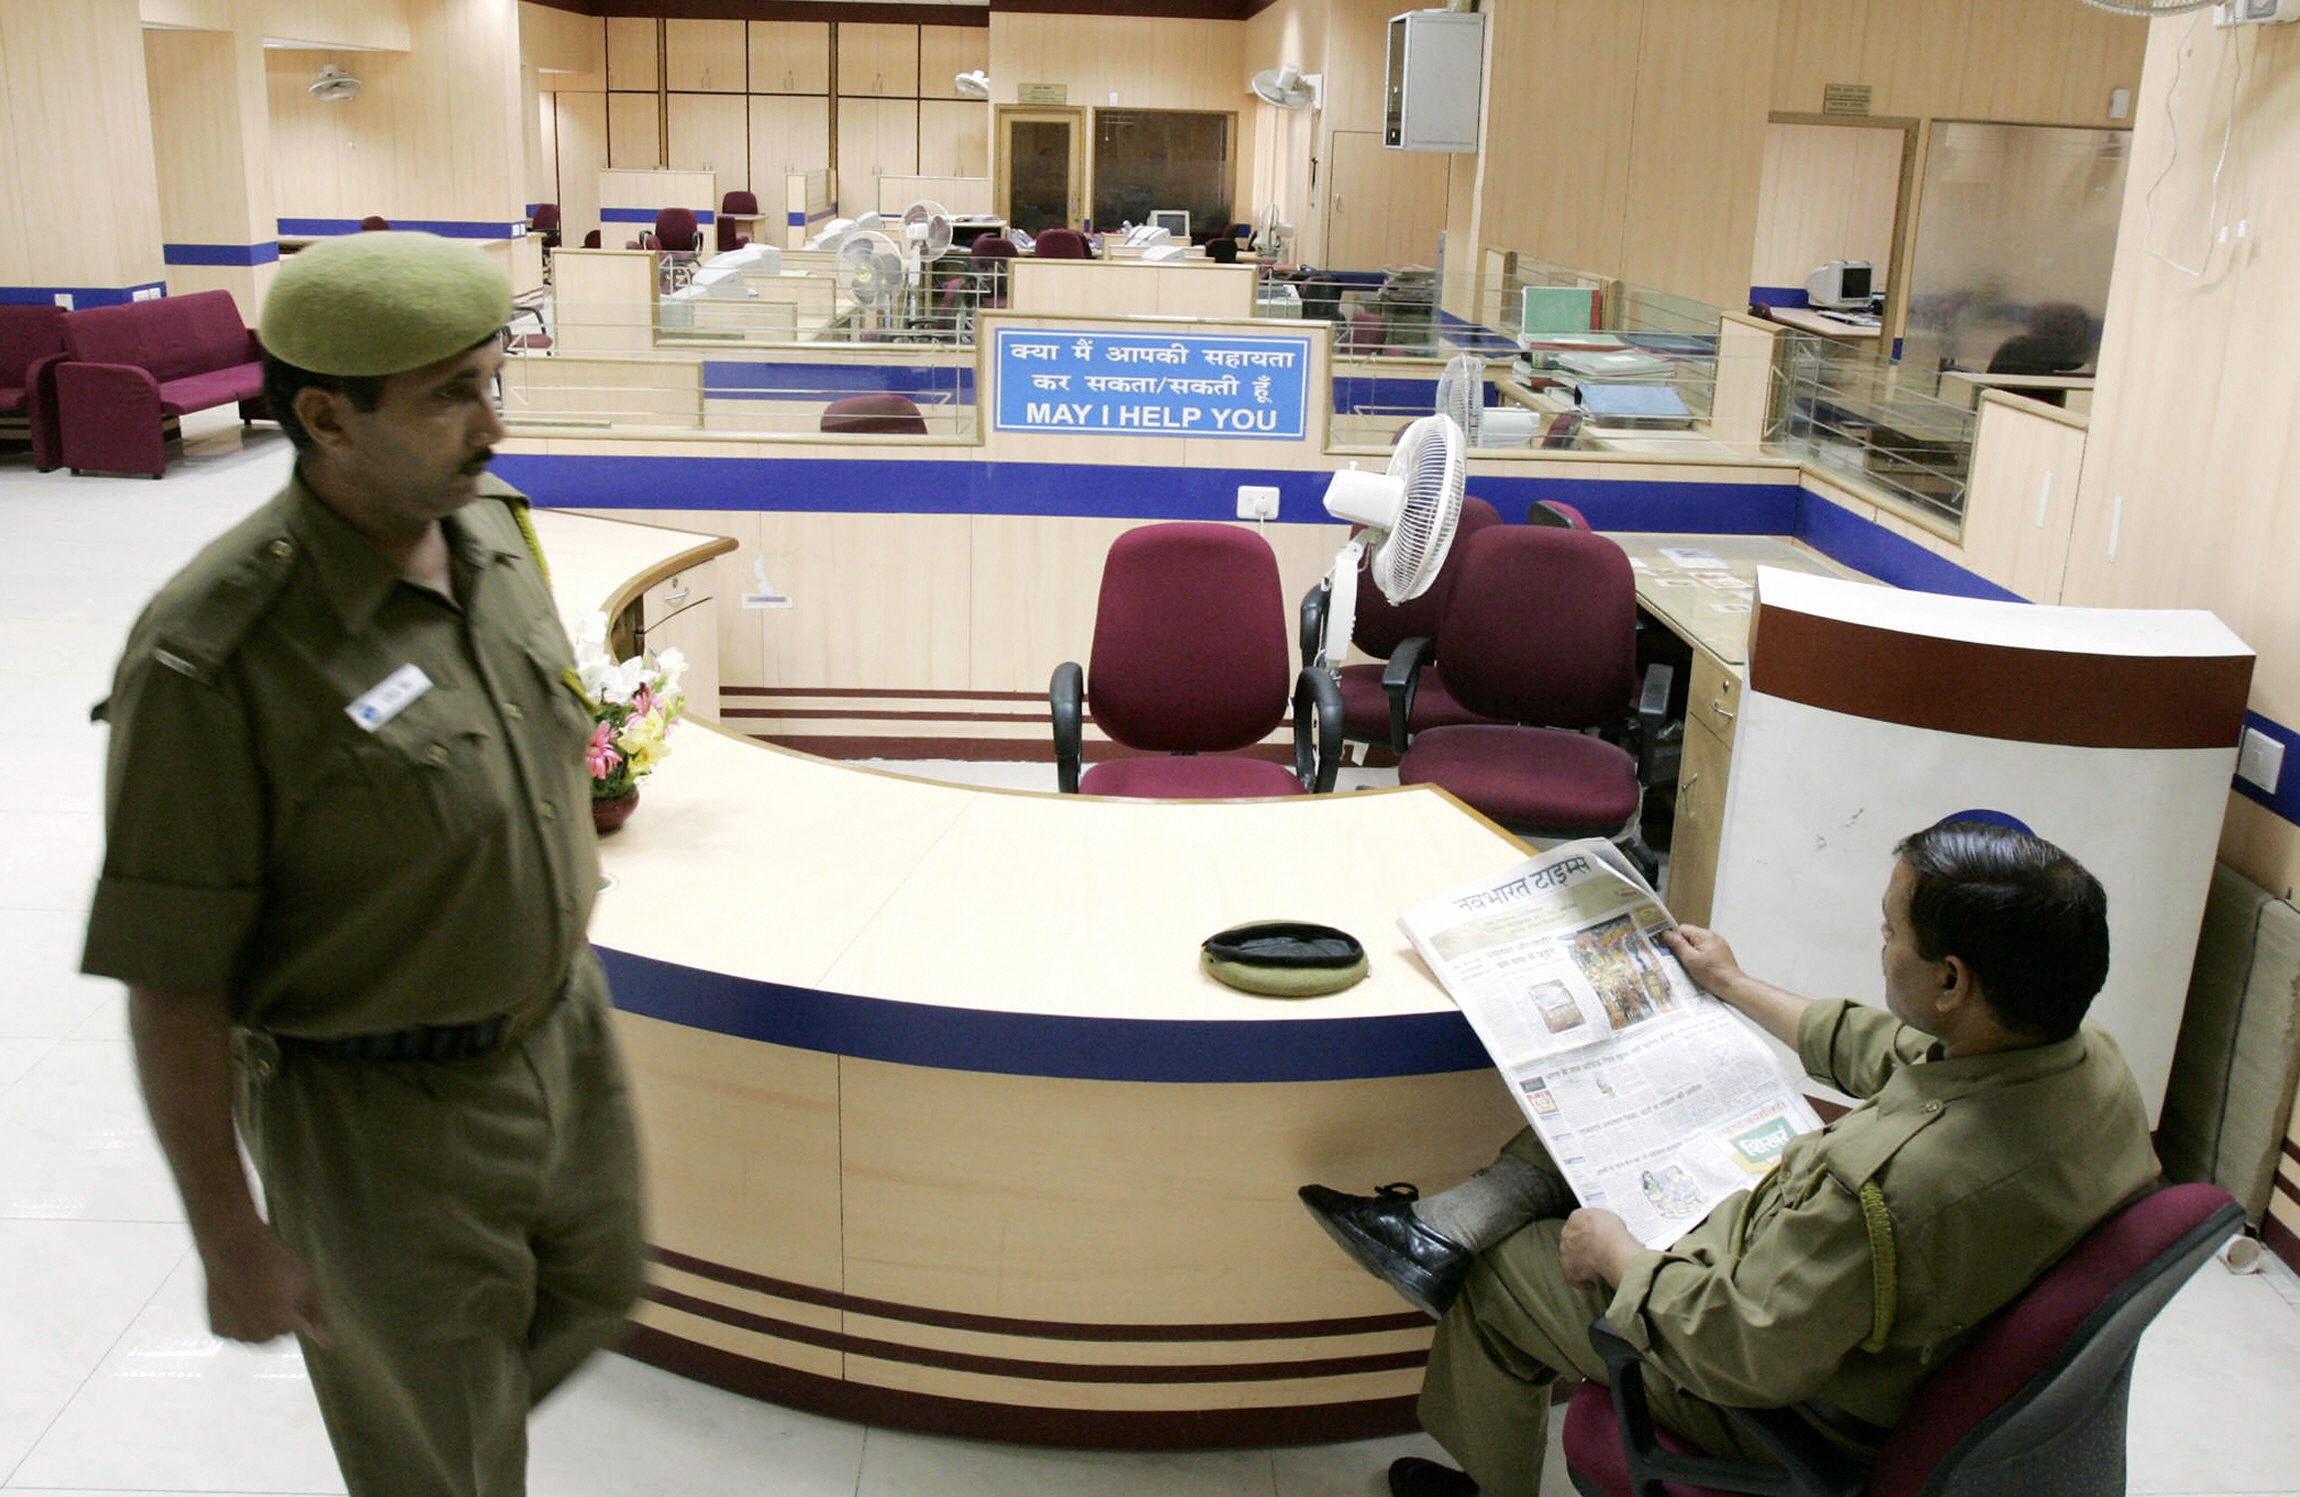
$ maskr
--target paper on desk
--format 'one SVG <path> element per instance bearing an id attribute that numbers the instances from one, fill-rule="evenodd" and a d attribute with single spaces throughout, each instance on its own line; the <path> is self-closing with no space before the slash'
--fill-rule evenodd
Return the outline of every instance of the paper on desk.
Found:
<path id="1" fill-rule="evenodd" d="M 1401 916 L 1400 927 L 1462 1010 L 1582 1205 L 1616 1211 L 1642 1244 L 1665 1248 L 1736 1191 L 1749 1188 L 1771 1170 L 1789 1140 L 1820 1122 L 1777 1067 L 1771 1049 L 1741 1018 L 1696 986 L 1660 935 L 1676 923 L 1636 870 L 1606 841 L 1591 839 L 1564 845 L 1488 880 L 1451 891 Z"/>
<path id="2" fill-rule="evenodd" d="M 1705 549 L 1681 547 L 1665 547 L 1659 549 L 1659 554 L 1674 565 L 1690 570 L 1727 570 L 1727 564 L 1716 554 Z"/>

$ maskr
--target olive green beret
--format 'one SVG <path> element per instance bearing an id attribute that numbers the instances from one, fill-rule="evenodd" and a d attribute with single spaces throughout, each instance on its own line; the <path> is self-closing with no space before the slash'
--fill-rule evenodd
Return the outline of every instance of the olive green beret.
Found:
<path id="1" fill-rule="evenodd" d="M 1228 986 L 1263 996 L 1287 998 L 1317 997 L 1346 989 L 1362 979 L 1369 968 L 1363 946 L 1354 938 L 1337 928 L 1303 922 L 1269 921 L 1237 926 L 1218 933 L 1201 944 L 1201 962 L 1206 973 Z"/>
<path id="2" fill-rule="evenodd" d="M 511 289 L 505 272 L 479 247 L 420 232 L 376 231 L 350 234 L 320 242 L 284 260 L 265 300 L 259 333 L 267 351 L 288 364 L 317 373 L 348 377 L 384 376 L 422 368 L 471 348 L 508 323 L 512 310 Z"/>

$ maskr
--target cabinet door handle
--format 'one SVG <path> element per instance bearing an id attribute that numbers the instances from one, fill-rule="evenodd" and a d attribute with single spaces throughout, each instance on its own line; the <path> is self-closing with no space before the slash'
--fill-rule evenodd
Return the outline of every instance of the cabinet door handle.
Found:
<path id="1" fill-rule="evenodd" d="M 1679 788 L 1680 794 L 1691 791 L 1701 778 L 1701 771 L 1696 771 L 1692 775 L 1685 777 Z"/>
<path id="2" fill-rule="evenodd" d="M 1725 707 L 1719 699 L 1713 699 L 1709 705 L 1711 711 L 1720 716 L 1730 720 L 1736 718 L 1736 713 Z"/>

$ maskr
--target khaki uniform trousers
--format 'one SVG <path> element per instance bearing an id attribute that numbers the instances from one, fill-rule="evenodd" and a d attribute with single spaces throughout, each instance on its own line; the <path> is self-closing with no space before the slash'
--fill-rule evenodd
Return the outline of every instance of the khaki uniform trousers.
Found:
<path id="1" fill-rule="evenodd" d="M 636 1142 L 602 976 L 586 954 L 568 994 L 533 1032 L 487 1055 L 441 1063 L 333 1060 L 290 1049 L 267 1067 L 270 1049 L 257 1039 L 258 1062 L 243 1069 L 242 1125 L 263 1182 L 274 1231 L 315 1273 L 329 1346 L 303 1341 L 306 1364 L 351 1497 L 512 1497 L 525 1492 L 526 1422 L 532 1406 L 617 1333 L 643 1282 Z"/>
<path id="2" fill-rule="evenodd" d="M 1431 1353 L 1417 1410 L 1421 1424 L 1492 1497 L 1538 1497 L 1541 1487 L 1553 1386 L 1560 1375 L 1606 1383 L 1606 1369 L 1589 1344 L 1588 1327 L 1608 1310 L 1612 1294 L 1602 1286 L 1575 1286 L 1567 1281 L 1558 1261 L 1561 1218 L 1534 1222 L 1479 1256 L 1456 1302 L 1441 1322 Z M 1646 1376 L 1653 1416 L 1709 1453 L 1773 1465 L 1771 1458 L 1737 1432 L 1714 1407 L 1681 1392 L 1648 1365 Z M 1504 1151 L 1555 1175 L 1556 1167 L 1534 1134 L 1526 1129 Z"/>

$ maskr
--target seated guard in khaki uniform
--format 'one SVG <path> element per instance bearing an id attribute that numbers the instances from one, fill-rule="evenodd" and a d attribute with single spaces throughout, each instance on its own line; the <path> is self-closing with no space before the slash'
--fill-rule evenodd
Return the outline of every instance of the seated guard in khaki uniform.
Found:
<path id="1" fill-rule="evenodd" d="M 1422 1422 L 1467 1472 L 1407 1456 L 1388 1477 L 1396 1497 L 1539 1493 L 1553 1380 L 1604 1377 L 1587 1329 L 1600 1314 L 1647 1355 L 1653 1417 L 1714 1454 L 1767 1462 L 1713 1406 L 1793 1407 L 1850 1454 L 1872 1456 L 1928 1371 L 2111 1211 L 2157 1182 L 2159 1171 L 2138 1089 L 2112 1039 L 2081 1021 L 2109 970 L 2105 893 L 2089 873 L 2049 842 L 1997 826 L 1952 821 L 1904 839 L 1884 897 L 1882 967 L 1888 1013 L 1843 1001 L 1811 1002 L 1748 976 L 1716 933 L 1684 925 L 1669 940 L 1696 982 L 1796 1049 L 1811 1076 L 1863 1101 L 1852 1113 L 1788 1145 L 1777 1169 L 1753 1190 L 1730 1197 L 1666 1251 L 1645 1250 L 1612 1212 L 1580 1209 L 1534 1134 L 1522 1131 L 1490 1169 L 1428 1199 L 1401 1185 L 1369 1198 L 1305 1186 L 1303 1200 L 1343 1249 L 1440 1321 L 1418 1409 Z"/>
<path id="2" fill-rule="evenodd" d="M 213 1332 L 250 1343 L 296 1333 L 352 1497 L 511 1497 L 523 1491 L 529 1408 L 620 1328 L 642 1275 L 636 1149 L 604 980 L 584 934 L 599 880 L 585 760 L 590 714 L 563 679 L 573 661 L 517 494 L 484 475 L 501 430 L 493 392 L 511 300 L 506 279 L 480 249 L 421 234 L 366 233 L 314 246 L 283 265 L 263 309 L 267 399 L 298 455 L 294 480 L 165 584 L 133 630 L 115 680 L 107 789 L 108 848 L 87 934 L 85 970 L 127 981 L 138 1072 L 203 1262 Z M 234 1103 L 270 1215 L 259 1215 L 235 1150 Z"/>

